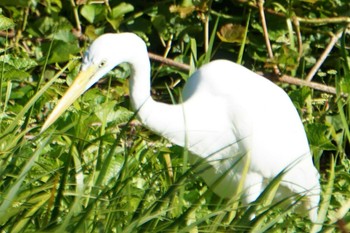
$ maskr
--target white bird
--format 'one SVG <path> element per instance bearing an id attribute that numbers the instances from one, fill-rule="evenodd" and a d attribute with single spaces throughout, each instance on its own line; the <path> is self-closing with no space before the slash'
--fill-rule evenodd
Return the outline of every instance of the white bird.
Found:
<path id="1" fill-rule="evenodd" d="M 182 96 L 183 102 L 175 105 L 156 102 L 150 95 L 150 62 L 148 57 L 147 48 L 143 40 L 133 33 L 122 33 L 118 34 L 104 34 L 95 40 L 85 54 L 81 71 L 42 127 L 41 132 L 48 128 L 79 96 L 117 65 L 126 62 L 131 66 L 130 89 L 130 95 L 133 107 L 137 112 L 138 117 L 146 127 L 177 145 L 187 148 L 191 155 L 191 162 L 203 161 L 206 166 L 210 165 L 208 169 L 201 169 L 201 175 L 209 187 L 220 197 L 229 198 L 234 195 L 238 186 L 243 178 L 242 173 L 244 166 L 248 162 L 248 171 L 243 182 L 243 198 L 246 203 L 251 203 L 261 194 L 269 180 L 271 180 L 283 170 L 288 168 L 282 179 L 281 190 L 277 194 L 281 197 L 288 197 L 292 193 L 305 195 L 304 208 L 308 210 L 310 219 L 315 222 L 317 218 L 318 205 L 320 197 L 319 173 L 313 164 L 308 142 L 302 123 L 296 110 L 288 95 L 279 87 L 270 81 L 239 65 L 226 60 L 217 60 L 204 65 L 189 78 L 183 90 Z"/>

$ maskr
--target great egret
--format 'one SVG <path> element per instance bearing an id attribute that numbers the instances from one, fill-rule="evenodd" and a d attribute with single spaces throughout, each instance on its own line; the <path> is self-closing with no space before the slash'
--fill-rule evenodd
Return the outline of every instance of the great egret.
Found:
<path id="1" fill-rule="evenodd" d="M 201 175 L 205 181 L 219 197 L 228 198 L 233 196 L 241 180 L 245 164 L 249 162 L 248 171 L 243 182 L 244 197 L 245 203 L 251 203 L 260 195 L 266 185 L 267 181 L 271 180 L 284 169 L 288 168 L 281 181 L 282 191 L 278 195 L 285 197 L 293 193 L 307 196 L 303 206 L 308 209 L 310 220 L 316 221 L 320 195 L 319 174 L 313 164 L 306 135 L 302 123 L 296 110 L 287 94 L 279 87 L 268 80 L 241 66 L 232 62 L 224 60 L 217 60 L 204 65 L 189 78 L 183 90 L 182 97 L 184 101 L 180 104 L 174 105 L 157 102 L 150 97 L 150 64 L 145 43 L 136 35 L 132 33 L 121 33 L 119 34 L 104 34 L 95 40 L 85 54 L 81 71 L 73 83 L 57 105 L 42 127 L 42 132 L 46 129 L 84 92 L 118 64 L 126 62 L 131 66 L 132 73 L 130 79 L 130 93 L 132 104 L 143 124 L 151 130 L 167 139 L 173 143 L 187 148 L 191 154 L 191 161 L 195 163 L 199 159 L 210 165 L 209 169 L 203 170 Z"/>

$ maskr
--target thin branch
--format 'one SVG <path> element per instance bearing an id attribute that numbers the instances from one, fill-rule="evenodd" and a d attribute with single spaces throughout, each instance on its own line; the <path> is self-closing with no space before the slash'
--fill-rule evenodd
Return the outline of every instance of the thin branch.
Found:
<path id="1" fill-rule="evenodd" d="M 173 34 L 171 34 L 169 39 L 166 44 L 165 51 L 163 57 L 167 57 L 170 51 L 172 46 Z"/>
<path id="2" fill-rule="evenodd" d="M 277 79 L 277 80 L 285 83 L 292 84 L 300 86 L 306 86 L 311 88 L 317 90 L 327 93 L 336 95 L 336 88 L 331 86 L 326 85 L 315 82 L 308 81 L 293 77 L 287 75 L 283 75 Z"/>
<path id="3" fill-rule="evenodd" d="M 312 68 L 308 74 L 305 79 L 307 81 L 311 81 L 314 76 L 326 59 L 336 43 L 340 38 L 342 35 L 344 31 L 344 29 L 340 29 L 336 34 L 332 36 L 331 40 L 328 45 L 324 51 L 321 56 L 316 63 Z"/>
<path id="4" fill-rule="evenodd" d="M 77 5 L 76 5 L 74 0 L 70 0 L 71 5 L 73 9 L 74 16 L 76 23 L 76 32 L 78 36 L 78 38 L 80 38 L 82 34 L 82 30 L 80 21 L 79 16 L 78 9 Z"/>
<path id="5" fill-rule="evenodd" d="M 182 70 L 188 71 L 190 70 L 190 66 L 186 64 L 180 63 L 168 58 L 166 58 L 162 56 L 149 52 L 148 54 L 150 58 L 151 59 L 160 62 L 164 64 L 178 68 Z"/>
<path id="6" fill-rule="evenodd" d="M 258 0 L 258 6 L 261 19 L 262 26 L 263 30 L 263 34 L 265 39 L 265 42 L 267 49 L 269 57 L 272 61 L 274 60 L 274 56 L 272 50 L 271 44 L 269 38 L 266 22 L 265 14 L 263 4 L 264 6 L 264 0 Z M 273 64 L 274 71 L 277 76 L 280 76 L 280 72 L 278 66 L 275 64 Z"/>
<path id="7" fill-rule="evenodd" d="M 307 18 L 297 17 L 299 22 L 303 23 L 312 24 L 320 25 L 321 24 L 327 24 L 332 23 L 336 24 L 341 23 L 345 23 L 349 24 L 350 22 L 350 17 L 341 17 L 323 18 Z"/>
<path id="8" fill-rule="evenodd" d="M 15 37 L 16 35 L 15 31 L 14 30 L 11 30 L 7 31 L 0 31 L 0 37 L 11 38 Z"/>
<path id="9" fill-rule="evenodd" d="M 300 24 L 297 18 L 298 17 L 292 17 L 292 21 L 295 29 L 296 37 L 297 35 L 298 47 L 298 62 L 299 62 L 301 57 L 302 57 L 303 52 L 302 39 L 300 28 Z"/>
<path id="10" fill-rule="evenodd" d="M 331 94 L 336 94 L 336 88 L 315 82 L 307 81 L 294 77 L 289 76 L 287 75 L 283 75 L 280 77 L 276 78 L 276 77 L 277 76 L 274 75 L 270 76 L 261 76 L 275 82 L 277 81 L 290 84 L 301 86 L 306 86 L 316 90 Z M 189 71 L 190 70 L 190 66 L 186 64 L 180 63 L 168 58 L 165 58 L 159 55 L 152 53 L 149 52 L 149 57 L 153 60 L 160 62 L 164 64 L 172 66 L 185 71 Z"/>
<path id="11" fill-rule="evenodd" d="M 204 51 L 206 52 L 208 51 L 209 39 L 209 14 L 205 14 L 204 23 Z"/>

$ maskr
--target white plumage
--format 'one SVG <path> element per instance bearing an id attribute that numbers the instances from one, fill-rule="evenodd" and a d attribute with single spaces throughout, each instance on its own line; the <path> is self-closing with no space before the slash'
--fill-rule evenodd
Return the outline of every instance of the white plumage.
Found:
<path id="1" fill-rule="evenodd" d="M 166 138 L 173 143 L 187 148 L 191 153 L 190 161 L 194 163 L 199 160 L 204 161 L 202 168 L 210 163 L 210 168 L 202 171 L 201 175 L 208 185 L 218 195 L 225 198 L 231 198 L 235 193 L 238 185 L 242 178 L 242 172 L 245 162 L 250 161 L 249 168 L 244 184 L 244 199 L 248 204 L 255 200 L 263 190 L 268 181 L 272 179 L 284 169 L 288 168 L 281 183 L 282 187 L 278 195 L 283 198 L 295 193 L 306 196 L 305 206 L 312 221 L 316 221 L 320 193 L 319 174 L 313 164 L 306 135 L 302 123 L 294 106 L 287 94 L 278 86 L 247 69 L 230 61 L 222 60 L 217 60 L 204 65 L 191 76 L 185 86 L 182 94 L 183 100 L 182 104 L 173 105 L 156 102 L 150 97 L 150 64 L 145 43 L 137 35 L 130 33 L 104 34 L 94 41 L 84 57 L 82 70 L 70 88 L 60 101 L 43 126 L 42 131 L 51 125 L 65 109 L 86 90 L 117 65 L 126 62 L 130 64 L 132 71 L 130 79 L 130 93 L 133 106 L 138 112 L 138 116 L 144 125 L 156 133 Z"/>

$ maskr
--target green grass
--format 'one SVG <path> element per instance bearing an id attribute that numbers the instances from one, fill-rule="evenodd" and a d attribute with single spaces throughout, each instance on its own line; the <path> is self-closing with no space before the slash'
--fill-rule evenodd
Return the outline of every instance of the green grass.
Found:
<path id="1" fill-rule="evenodd" d="M 46 231 L 63 232 L 162 232 L 166 231 L 189 232 L 213 232 L 242 231 L 263 232 L 270 230 L 277 232 L 307 232 L 313 227 L 306 217 L 293 214 L 293 206 L 284 207 L 271 204 L 271 198 L 278 183 L 278 178 L 270 184 L 258 200 L 249 207 L 241 205 L 239 194 L 230 200 L 219 200 L 196 175 L 193 167 L 183 163 L 183 157 L 187 152 L 179 147 L 170 145 L 162 139 L 143 128 L 134 117 L 134 114 L 112 98 L 114 90 L 100 91 L 93 89 L 89 91 L 67 111 L 54 127 L 39 135 L 39 128 L 34 124 L 24 131 L 20 128 L 26 111 L 40 98 L 44 98 L 44 93 L 67 67 L 63 67 L 47 84 L 43 86 L 7 125 L 0 141 L 3 149 L 1 165 L 1 184 L 2 190 L 0 212 L 1 223 L 3 231 L 18 232 Z M 349 161 L 339 153 L 338 165 L 332 162 L 322 175 L 323 190 L 320 218 L 323 228 L 332 231 L 338 227 L 335 217 L 341 215 L 338 208 L 348 201 L 349 178 Z M 170 154 L 172 170 L 167 167 L 166 154 Z M 251 213 L 259 213 L 255 219 L 250 219 Z M 345 220 L 349 218 L 348 213 L 343 211 Z M 110 98 L 104 97 L 109 93 Z M 347 122 L 340 120 L 340 124 Z"/>
<path id="2" fill-rule="evenodd" d="M 65 112 L 52 127 L 42 134 L 38 133 L 44 121 L 79 70 L 80 54 L 89 43 L 80 41 L 71 31 L 76 23 L 84 27 L 83 34 L 90 39 L 104 31 L 134 31 L 146 40 L 151 50 L 161 54 L 164 50 L 176 61 L 192 65 L 189 72 L 153 62 L 152 78 L 154 98 L 166 102 L 177 102 L 183 84 L 195 67 L 211 60 L 213 56 L 227 57 L 257 71 L 271 71 L 271 62 L 278 62 L 284 73 L 304 78 L 327 44 L 329 31 L 334 31 L 334 25 L 327 22 L 322 25 L 301 25 L 304 53 L 296 57 L 297 41 L 288 17 L 276 20 L 277 15 L 267 15 L 269 30 L 276 61 L 271 61 L 267 58 L 257 11 L 254 7 L 242 3 L 232 6 L 222 2 L 213 2 L 209 23 L 209 33 L 204 35 L 202 6 L 196 6 L 197 11 L 184 18 L 168 11 L 172 1 L 117 3 L 74 6 L 61 6 L 59 1 L 48 3 L 34 1 L 28 5 L 21 5 L 20 9 L 4 4 L 1 12 L 8 17 L 0 17 L 0 32 L 15 28 L 18 34 L 0 38 L 0 232 L 318 232 L 350 232 L 350 198 L 349 121 L 350 104 L 347 97 L 339 93 L 349 94 L 350 66 L 348 51 L 348 35 L 344 34 L 326 62 L 315 77 L 315 81 L 337 87 L 337 95 L 326 94 L 307 87 L 299 87 L 288 84 L 279 84 L 289 93 L 303 120 L 313 154 L 315 164 L 321 175 L 322 195 L 318 224 L 312 224 L 307 217 L 295 213 L 295 205 L 285 205 L 284 200 L 277 203 L 271 201 L 279 182 L 279 176 L 272 181 L 256 202 L 246 207 L 241 201 L 240 192 L 243 187 L 238 187 L 237 194 L 229 200 L 222 200 L 214 194 L 196 174 L 195 166 L 187 163 L 188 151 L 184 148 L 173 145 L 143 127 L 130 109 L 127 78 L 130 72 L 123 68 L 116 69 L 100 83 L 88 91 Z M 303 17 L 313 17 L 320 13 L 307 3 L 301 4 L 291 2 L 287 7 L 283 1 L 273 1 L 267 7 L 291 14 L 309 11 Z M 218 40 L 217 33 L 224 24 L 232 23 L 244 33 L 242 42 L 225 43 Z M 318 8 L 326 17 L 333 17 L 330 10 L 342 14 L 343 1 L 329 1 L 334 9 L 322 1 L 316 1 Z M 203 42 L 208 41 L 208 50 L 204 53 Z M 257 215 L 251 220 L 252 212 Z M 171 47 L 164 48 L 162 43 Z"/>

